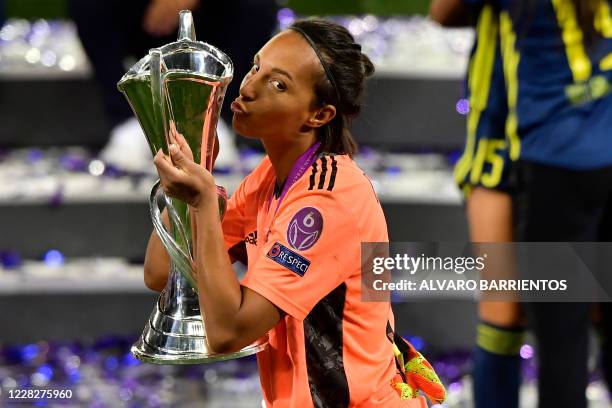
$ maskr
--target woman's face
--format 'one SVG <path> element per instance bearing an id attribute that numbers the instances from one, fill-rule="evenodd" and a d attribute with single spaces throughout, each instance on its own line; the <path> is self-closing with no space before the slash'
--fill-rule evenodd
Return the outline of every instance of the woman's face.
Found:
<path id="1" fill-rule="evenodd" d="M 240 90 L 240 96 L 230 105 L 233 112 L 233 127 L 240 135 L 280 142 L 298 134 L 307 128 L 317 109 L 313 103 L 315 98 L 314 89 L 316 80 L 322 72 L 322 68 L 314 51 L 307 42 L 299 33 L 288 30 L 273 37 L 254 57 L 253 66 L 243 79 Z"/>

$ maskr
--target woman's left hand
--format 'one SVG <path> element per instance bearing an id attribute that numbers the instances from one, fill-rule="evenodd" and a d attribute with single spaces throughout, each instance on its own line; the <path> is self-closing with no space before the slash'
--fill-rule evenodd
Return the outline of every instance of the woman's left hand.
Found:
<path id="1" fill-rule="evenodd" d="M 194 162 L 189 153 L 182 150 L 186 147 L 179 143 L 174 143 L 169 145 L 169 150 L 170 156 L 165 155 L 161 149 L 157 153 L 154 158 L 154 163 L 156 166 L 160 177 L 162 188 L 167 195 L 177 198 L 185 202 L 190 206 L 196 209 L 203 208 L 208 205 L 218 205 L 215 181 L 211 173 L 203 167 Z"/>

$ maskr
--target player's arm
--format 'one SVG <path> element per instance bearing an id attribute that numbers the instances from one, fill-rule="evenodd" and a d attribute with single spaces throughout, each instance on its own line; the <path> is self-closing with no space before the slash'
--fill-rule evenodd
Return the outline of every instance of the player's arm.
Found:
<path id="1" fill-rule="evenodd" d="M 170 259 L 166 250 L 154 229 L 153 229 L 148 242 L 145 256 L 144 267 L 144 281 L 146 286 L 150 289 L 160 292 L 163 290 L 167 282 L 170 265 Z M 167 229 L 169 229 L 169 221 L 166 209 L 162 213 L 162 220 Z"/>
<path id="2" fill-rule="evenodd" d="M 199 304 L 208 334 L 207 341 L 212 350 L 219 353 L 236 351 L 250 344 L 262 336 L 280 320 L 282 312 L 262 295 L 241 286 L 233 270 L 227 248 L 227 244 L 219 217 L 219 208 L 216 187 L 213 175 L 188 158 L 177 145 L 171 145 L 169 150 L 172 156 L 172 161 L 160 151 L 154 158 L 164 189 L 168 195 L 179 198 L 188 203 L 197 228 L 191 231 L 196 233 L 193 252 L 199 292 L 207 295 L 199 297 Z M 235 194 L 241 192 L 239 187 Z"/>
<path id="3" fill-rule="evenodd" d="M 167 252 L 155 230 L 153 230 L 150 235 L 146 250 L 144 265 L 144 283 L 150 289 L 159 292 L 163 290 L 167 282 L 170 266 L 170 259 Z M 244 240 L 231 248 L 228 252 L 232 263 L 239 261 L 246 265 L 247 263 L 246 249 L 244 246 Z M 170 230 L 168 215 L 165 208 L 162 213 L 162 221 L 167 230 Z"/>
<path id="4" fill-rule="evenodd" d="M 170 259 L 167 252 L 154 229 L 151 234 L 147 245 L 144 264 L 144 283 L 149 289 L 160 292 L 163 290 L 167 282 L 170 266 Z M 216 159 L 219 152 L 219 142 L 217 133 L 215 129 L 215 140 L 213 156 L 213 163 Z M 167 211 L 165 208 L 162 213 L 162 221 L 167 230 L 171 230 Z M 172 135 L 179 138 L 175 140 L 182 146 L 186 146 L 186 143 L 181 135 Z"/>
<path id="5" fill-rule="evenodd" d="M 280 320 L 282 312 L 264 297 L 249 289 L 240 286 L 231 265 L 232 260 L 227 252 L 221 225 L 218 219 L 218 207 L 211 210 L 198 211 L 195 216 L 198 227 L 198 238 L 195 249 L 196 259 L 196 269 L 203 272 L 198 272 L 198 285 L 200 293 L 207 293 L 200 297 L 200 307 L 204 313 L 209 345 L 216 352 L 222 353 L 238 350 L 250 344 L 262 336 Z M 144 268 L 145 285 L 152 290 L 161 291 L 167 283 L 170 258 L 154 230 L 148 242 Z M 164 223 L 168 226 L 168 216 L 164 209 L 163 217 Z"/>
<path id="6" fill-rule="evenodd" d="M 431 18 L 435 21 L 444 26 L 453 27 L 469 25 L 470 19 L 469 7 L 466 0 L 431 0 L 429 13 Z"/>
<path id="7" fill-rule="evenodd" d="M 223 353 L 236 351 L 252 343 L 276 325 L 282 316 L 282 312 L 272 303 L 260 294 L 245 287 L 241 286 L 233 270 L 218 217 L 218 208 L 214 200 L 207 200 L 195 213 L 198 235 L 194 250 L 198 280 L 199 293 L 207 293 L 199 298 L 200 305 L 207 329 L 209 346 L 214 352 Z"/>

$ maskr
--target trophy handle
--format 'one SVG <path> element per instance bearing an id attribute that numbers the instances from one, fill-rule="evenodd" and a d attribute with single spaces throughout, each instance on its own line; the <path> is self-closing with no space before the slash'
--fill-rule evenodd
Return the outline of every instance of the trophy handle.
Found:
<path id="1" fill-rule="evenodd" d="M 197 284 L 194 275 L 195 270 L 192 258 L 180 247 L 172 236 L 165 228 L 162 221 L 161 212 L 164 207 L 168 209 L 168 213 L 172 223 L 174 224 L 184 242 L 192 241 L 187 237 L 186 230 L 169 198 L 163 192 L 160 188 L 160 180 L 158 180 L 152 188 L 149 201 L 151 218 L 156 232 L 163 244 L 173 262 L 176 264 L 177 268 L 196 292 L 198 291 Z"/>
<path id="2" fill-rule="evenodd" d="M 162 51 L 158 48 L 149 49 L 149 56 L 150 60 L 149 64 L 150 68 L 150 76 L 152 108 L 154 115 L 158 122 L 162 124 L 163 136 L 161 147 L 167 155 L 167 141 L 168 128 L 165 115 L 165 104 L 163 88 L 163 75 L 167 70 L 163 57 Z M 153 154 L 157 154 L 156 150 Z"/>

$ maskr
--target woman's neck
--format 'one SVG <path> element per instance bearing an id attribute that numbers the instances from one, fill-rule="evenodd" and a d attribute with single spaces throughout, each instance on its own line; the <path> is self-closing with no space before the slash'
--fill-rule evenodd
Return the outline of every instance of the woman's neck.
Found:
<path id="1" fill-rule="evenodd" d="M 284 144 L 278 144 L 272 145 L 263 141 L 262 142 L 271 162 L 276 174 L 276 181 L 278 186 L 282 186 L 296 161 L 310 146 L 315 143 L 316 139 L 314 135 L 311 137 L 301 137 L 290 143 Z"/>

